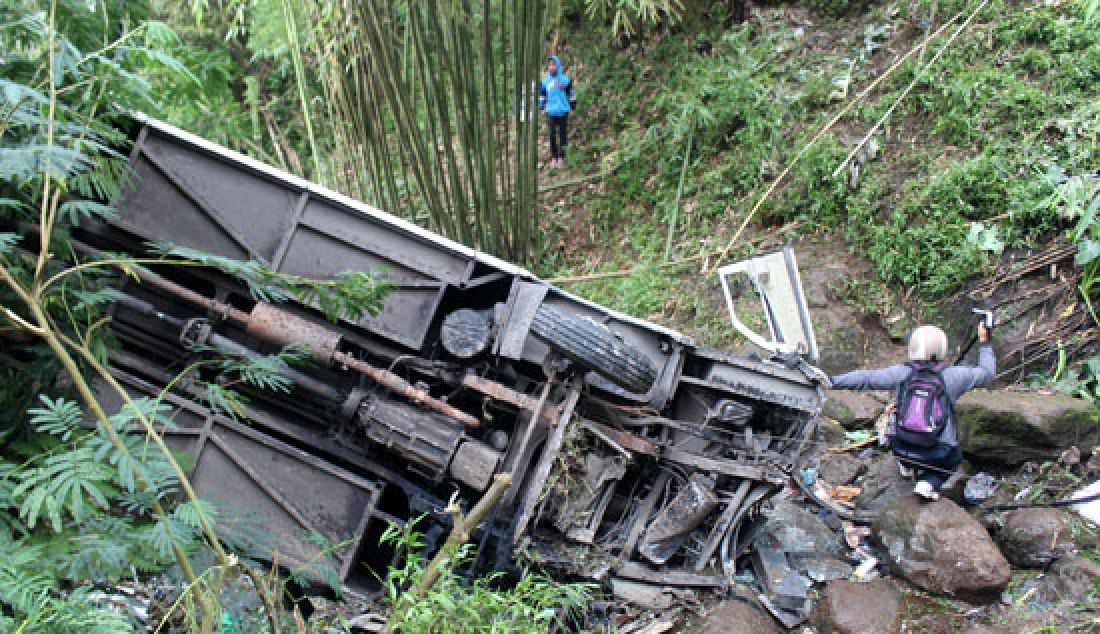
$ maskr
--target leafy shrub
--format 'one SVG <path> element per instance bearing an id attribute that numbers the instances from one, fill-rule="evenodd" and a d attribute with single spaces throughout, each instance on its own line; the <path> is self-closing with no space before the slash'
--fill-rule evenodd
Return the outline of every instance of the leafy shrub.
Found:
<path id="1" fill-rule="evenodd" d="M 778 206 L 785 211 L 785 219 L 796 217 L 812 223 L 830 227 L 838 225 L 847 217 L 847 208 L 850 192 L 845 172 L 835 178 L 831 174 L 847 155 L 847 149 L 831 137 L 820 141 L 809 149 L 795 168 L 791 184 L 784 196 L 784 202 Z"/>
<path id="2" fill-rule="evenodd" d="M 874 0 L 809 0 L 805 5 L 829 16 L 837 18 L 867 10 L 874 2 Z"/>
<path id="3" fill-rule="evenodd" d="M 45 554 L 44 545 L 28 543 L 24 540 L 13 540 L 0 530 L 0 606 L 7 608 L 0 611 L 0 631 L 30 634 L 119 634 L 136 631 L 126 617 L 103 606 L 91 594 L 94 588 L 88 586 L 69 593 L 66 597 L 58 597 L 56 580 L 50 576 L 42 564 Z"/>
<path id="4" fill-rule="evenodd" d="M 423 535 L 415 530 L 415 521 L 404 526 L 390 525 L 381 540 L 405 552 L 404 565 L 390 570 L 385 586 L 386 595 L 394 610 L 388 623 L 391 631 L 418 634 L 503 633 L 542 634 L 553 624 L 560 624 L 580 616 L 594 592 L 594 584 L 560 583 L 538 574 L 526 574 L 513 586 L 505 588 L 495 587 L 502 576 L 498 573 L 469 582 L 455 572 L 473 560 L 473 546 L 465 543 L 443 563 L 439 578 L 423 597 L 413 598 L 403 590 L 416 584 L 424 574 L 428 562 L 421 554 L 424 547 Z"/>

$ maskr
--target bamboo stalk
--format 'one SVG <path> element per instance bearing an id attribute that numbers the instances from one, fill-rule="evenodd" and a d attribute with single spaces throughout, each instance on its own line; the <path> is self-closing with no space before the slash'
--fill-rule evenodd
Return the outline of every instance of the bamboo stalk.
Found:
<path id="1" fill-rule="evenodd" d="M 416 3 L 353 2 L 346 0 L 311 9 L 314 38 L 329 86 L 323 86 L 334 148 L 329 168 L 340 187 L 355 191 L 358 180 L 370 181 L 370 193 L 380 206 L 418 218 L 425 214 L 431 227 L 462 242 L 522 262 L 529 258 L 531 229 L 537 225 L 536 155 L 533 146 L 537 119 L 533 95 L 523 89 L 534 75 L 543 42 L 544 8 L 535 0 L 511 0 L 495 3 L 490 0 L 426 0 Z M 525 122 L 518 121 L 517 97 L 524 100 Z"/>
<path id="2" fill-rule="evenodd" d="M 315 135 L 313 129 L 311 111 L 306 93 L 307 85 L 299 40 L 291 0 L 283 0 L 281 4 L 289 47 L 291 51 L 291 56 L 301 107 L 314 168 L 314 178 L 320 182 L 324 183 L 319 153 Z"/>
<path id="3" fill-rule="evenodd" d="M 678 185 L 674 203 L 671 211 L 671 215 L 663 259 L 667 262 L 670 257 L 672 245 L 676 229 L 682 195 L 684 186 L 685 178 L 691 155 L 693 138 L 696 127 L 694 121 L 691 124 L 685 146 L 685 151 Z"/>

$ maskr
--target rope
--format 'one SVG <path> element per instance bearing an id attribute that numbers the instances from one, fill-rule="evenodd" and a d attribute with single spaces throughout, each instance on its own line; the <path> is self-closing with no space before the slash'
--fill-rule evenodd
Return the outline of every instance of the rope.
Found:
<path id="1" fill-rule="evenodd" d="M 910 57 L 919 51 L 923 50 L 930 39 L 938 36 L 966 12 L 959 12 L 945 23 L 921 43 L 912 48 L 896 61 L 882 74 L 847 104 L 807 143 L 801 149 L 766 191 L 752 208 L 719 256 L 718 262 L 724 261 L 729 251 L 739 238 L 752 219 L 763 204 L 808 150 L 812 146 L 858 103 L 864 99 L 873 89 L 890 76 Z M 989 1 L 983 0 L 982 6 Z"/>
<path id="2" fill-rule="evenodd" d="M 932 58 L 915 76 L 889 108 L 877 121 L 834 171 L 831 176 L 835 179 L 839 174 L 851 161 L 889 117 L 921 79 L 972 21 L 990 0 L 983 0 L 980 4 L 954 32 Z M 931 40 L 929 35 L 924 44 Z"/>

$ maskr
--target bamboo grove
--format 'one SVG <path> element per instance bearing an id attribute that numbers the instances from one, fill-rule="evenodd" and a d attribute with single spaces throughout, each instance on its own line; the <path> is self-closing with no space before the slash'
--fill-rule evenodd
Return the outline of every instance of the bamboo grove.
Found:
<path id="1" fill-rule="evenodd" d="M 342 192 L 417 221 L 462 243 L 517 262 L 530 261 L 538 225 L 536 88 L 543 57 L 549 3 L 526 0 L 428 0 L 405 3 L 347 0 L 296 7 L 293 0 L 282 0 L 294 68 L 306 120 L 315 178 Z M 320 100 L 307 94 L 303 49 L 316 57 Z M 327 159 L 321 156 L 317 136 L 323 136 L 332 144 Z"/>

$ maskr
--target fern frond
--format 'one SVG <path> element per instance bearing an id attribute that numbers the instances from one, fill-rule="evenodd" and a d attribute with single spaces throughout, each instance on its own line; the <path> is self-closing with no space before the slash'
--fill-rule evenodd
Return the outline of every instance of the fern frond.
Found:
<path id="1" fill-rule="evenodd" d="M 63 528 L 63 511 L 67 511 L 75 521 L 79 521 L 84 518 L 86 499 L 91 498 L 95 505 L 105 509 L 108 505 L 107 497 L 112 491 L 110 484 L 115 471 L 95 459 L 94 453 L 90 447 L 82 447 L 71 451 L 47 457 L 41 466 L 24 471 L 19 476 L 22 480 L 12 493 L 14 497 L 21 500 L 19 515 L 33 530 L 40 517 L 48 518 L 54 532 L 60 532 Z"/>
<path id="2" fill-rule="evenodd" d="M 60 220 L 72 224 L 76 224 L 83 220 L 98 218 L 108 219 L 117 216 L 117 212 L 110 206 L 98 203 L 88 200 L 74 200 L 63 203 L 58 210 Z"/>
<path id="3" fill-rule="evenodd" d="M 8 232 L 4 232 L 0 234 L 0 256 L 4 255 L 11 251 L 22 238 L 17 234 Z"/>
<path id="4" fill-rule="evenodd" d="M 176 545 L 188 551 L 194 544 L 196 536 L 196 530 L 177 518 L 170 516 L 157 521 L 145 529 L 138 532 L 140 538 L 153 548 L 156 553 L 165 558 L 170 558 Z"/>
<path id="5" fill-rule="evenodd" d="M 218 518 L 218 509 L 214 504 L 206 500 L 200 498 L 179 504 L 173 511 L 172 516 L 184 524 L 194 529 L 201 529 L 204 518 L 212 524 L 216 523 Z"/>
<path id="6" fill-rule="evenodd" d="M 53 435 L 66 442 L 70 440 L 75 432 L 79 429 L 83 416 L 81 408 L 76 402 L 62 398 L 52 399 L 46 395 L 40 395 L 39 399 L 45 406 L 28 410 L 30 421 L 37 431 Z"/>

